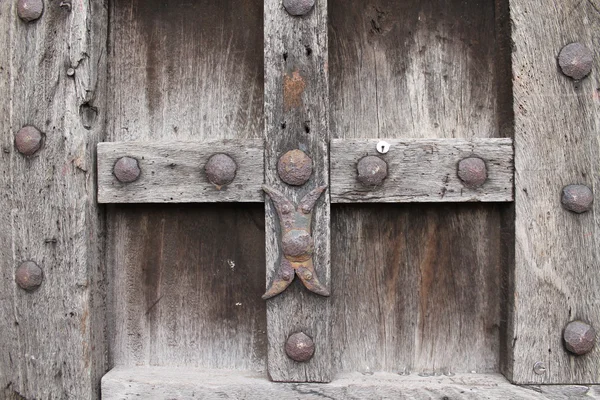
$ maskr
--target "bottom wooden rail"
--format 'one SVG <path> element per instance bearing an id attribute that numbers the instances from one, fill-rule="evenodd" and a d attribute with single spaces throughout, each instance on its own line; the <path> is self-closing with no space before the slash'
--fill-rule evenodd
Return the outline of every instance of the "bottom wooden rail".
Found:
<path id="1" fill-rule="evenodd" d="M 596 386 L 532 386 L 524 387 L 512 385 L 501 374 L 458 374 L 451 376 L 422 376 L 415 374 L 405 376 L 389 373 L 375 373 L 369 376 L 358 373 L 341 374 L 330 384 L 273 383 L 260 373 L 242 371 L 204 370 L 185 368 L 153 367 L 122 367 L 111 370 L 102 380 L 102 399 L 107 400 L 150 399 L 233 399 L 258 400 L 275 399 L 279 400 L 292 399 L 367 399 L 371 400 L 380 399 L 478 399 L 588 399 L 600 398 L 600 389 Z"/>

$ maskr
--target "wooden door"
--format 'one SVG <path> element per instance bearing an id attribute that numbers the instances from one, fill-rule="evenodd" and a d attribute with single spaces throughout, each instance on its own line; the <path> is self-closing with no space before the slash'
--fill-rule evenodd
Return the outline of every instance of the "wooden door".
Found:
<path id="1" fill-rule="evenodd" d="M 599 328 L 595 207 L 576 214 L 560 198 L 567 185 L 596 187 L 599 117 L 599 4 L 571 0 L 550 6 L 539 0 L 350 1 L 232 0 L 126 0 L 45 2 L 40 18 L 24 22 L 23 1 L 0 3 L 0 41 L 11 45 L 0 51 L 0 92 L 11 101 L 0 109 L 5 142 L 1 155 L 4 217 L 1 274 L 0 334 L 7 339 L 0 347 L 0 392 L 7 398 L 298 398 L 540 398 L 597 394 L 599 355 L 597 346 L 579 356 L 568 350 L 564 329 L 574 320 Z M 278 276 L 282 249 L 279 219 L 272 196 L 263 194 L 262 183 L 281 191 L 295 204 L 316 187 L 328 185 L 312 214 L 315 276 L 328 289 L 329 297 L 311 293 L 297 277 L 284 292 L 265 301 L 261 297 Z M 311 157 L 312 173 L 301 185 L 286 185 L 277 169 L 282 154 L 297 149 Z M 215 187 L 203 173 L 207 160 L 215 154 L 229 154 L 237 164 L 235 180 Z M 573 78 L 565 75 L 558 58 L 564 46 L 574 41 L 588 48 L 569 61 L 585 69 L 589 56 L 591 73 Z M 364 185 L 357 176 L 358 163 L 367 155 L 385 162 L 387 174 L 378 184 Z M 291 359 L 285 348 L 291 334 L 301 332 L 311 338 L 315 353 L 305 362 Z M 473 187 L 461 176 L 459 162 L 471 156 L 485 161 L 486 181 Z M 42 146 L 27 155 L 20 146 L 18 130 L 31 124 L 42 133 Z M 118 181 L 114 163 L 126 155 L 136 160 L 139 170 L 133 182 Z M 21 274 L 35 278 L 25 261 L 33 261 L 43 272 L 42 284 L 24 291 Z M 594 342 L 588 330 L 575 339 Z M 390 151 L 378 151 L 378 141 L 388 142 Z"/>

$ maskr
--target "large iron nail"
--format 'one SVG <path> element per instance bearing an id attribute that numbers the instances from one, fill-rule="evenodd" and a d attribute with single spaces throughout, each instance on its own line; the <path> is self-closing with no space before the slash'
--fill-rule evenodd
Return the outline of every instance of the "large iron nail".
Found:
<path id="1" fill-rule="evenodd" d="M 290 185 L 296 186 L 300 186 L 306 183 L 310 178 L 312 174 L 312 159 L 301 150 L 296 149 L 287 152 L 279 159 L 277 167 L 279 177 L 284 182 Z"/>
<path id="2" fill-rule="evenodd" d="M 285 351 L 289 358 L 295 361 L 300 362 L 305 362 L 311 359 L 314 355 L 315 347 L 313 340 L 308 336 L 302 332 L 298 332 L 291 335 L 287 340 L 285 346 Z"/>
<path id="3" fill-rule="evenodd" d="M 41 148 L 43 140 L 43 134 L 36 128 L 32 126 L 25 126 L 19 130 L 15 136 L 15 145 L 18 151 L 22 154 L 26 156 L 32 156 Z"/>
<path id="4" fill-rule="evenodd" d="M 366 186 L 373 187 L 381 185 L 387 176 L 388 172 L 387 163 L 379 157 L 375 156 L 366 156 L 359 160 L 357 167 L 357 178 L 359 182 Z"/>
<path id="5" fill-rule="evenodd" d="M 119 159 L 114 165 L 113 172 L 115 176 L 120 182 L 125 183 L 130 183 L 135 181 L 140 177 L 141 171 L 137 159 L 130 157 L 125 156 Z"/>
<path id="6" fill-rule="evenodd" d="M 17 7 L 17 14 L 22 20 L 26 22 L 30 22 L 39 19 L 43 13 L 44 9 L 44 4 L 43 0 L 18 0 Z"/>
<path id="7" fill-rule="evenodd" d="M 220 153 L 212 155 L 205 166 L 205 172 L 209 181 L 219 188 L 230 183 L 236 178 L 237 166 L 234 160 L 229 155 Z"/>
<path id="8" fill-rule="evenodd" d="M 561 200 L 563 207 L 568 210 L 577 213 L 583 213 L 591 210 L 593 204 L 594 198 L 592 190 L 587 185 L 569 185 L 563 188 Z"/>
<path id="9" fill-rule="evenodd" d="M 476 157 L 470 157 L 461 160 L 458 165 L 458 176 L 465 186 L 469 188 L 476 188 L 482 186 L 487 179 L 487 168 L 483 159 Z"/>
<path id="10" fill-rule="evenodd" d="M 576 42 L 567 45 L 560 51 L 558 59 L 559 65 L 564 74 L 576 80 L 582 79 L 589 75 L 592 69 L 593 61 L 593 54 L 591 50 L 581 43 Z"/>
<path id="11" fill-rule="evenodd" d="M 43 279 L 43 271 L 35 262 L 31 261 L 27 261 L 22 263 L 17 269 L 15 276 L 16 283 L 23 289 L 27 291 L 33 291 L 39 287 L 42 283 Z"/>
<path id="12" fill-rule="evenodd" d="M 563 333 L 563 337 L 566 349 L 570 352 L 576 355 L 583 355 L 589 353 L 594 347 L 596 340 L 596 332 L 594 328 L 585 322 L 579 321 L 573 321 L 566 326 Z"/>
<path id="13" fill-rule="evenodd" d="M 283 4 L 286 10 L 290 15 L 297 16 L 301 16 L 307 14 L 314 6 L 316 0 L 283 0 Z"/>

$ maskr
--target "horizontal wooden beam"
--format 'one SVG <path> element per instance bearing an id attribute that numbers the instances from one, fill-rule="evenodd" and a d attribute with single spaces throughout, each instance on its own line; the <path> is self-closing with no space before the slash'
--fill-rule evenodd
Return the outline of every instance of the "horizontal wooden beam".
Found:
<path id="1" fill-rule="evenodd" d="M 337 399 L 378 399 L 385 398 L 404 399 L 456 398 L 465 399 L 522 399 L 533 400 L 550 398 L 545 394 L 545 388 L 526 388 L 512 385 L 499 374 L 459 374 L 451 376 L 422 376 L 415 374 L 405 376 L 389 373 L 376 373 L 372 375 L 363 375 L 359 373 L 342 374 L 329 384 L 272 383 L 259 373 L 239 371 L 208 371 L 189 368 L 153 367 L 114 368 L 102 380 L 102 400 L 121 400 L 147 398 L 214 398 L 217 392 L 223 398 L 239 399 L 318 399 L 330 398 Z M 595 398 L 598 391 L 598 387 L 555 387 L 551 388 L 553 394 L 582 394 Z"/>
<path id="2" fill-rule="evenodd" d="M 226 140 L 206 142 L 117 142 L 98 144 L 98 203 L 183 203 L 206 202 L 264 202 L 262 187 L 264 177 L 264 148 L 262 139 L 245 139 L 243 140 Z M 211 156 L 217 154 L 228 154 L 237 166 L 235 178 L 231 183 L 220 187 L 210 182 L 205 172 L 205 167 Z M 138 161 L 140 176 L 133 182 L 123 183 L 118 180 L 113 171 L 115 164 L 123 157 L 129 157 Z"/>
<path id="3" fill-rule="evenodd" d="M 384 140 L 390 145 L 388 153 L 379 154 L 377 146 L 381 139 L 333 139 L 330 144 L 331 170 L 331 203 L 382 202 L 388 203 L 429 202 L 507 202 L 513 200 L 513 151 L 512 140 L 507 138 L 466 140 L 458 139 L 400 139 Z M 358 180 L 357 163 L 366 156 L 377 156 L 387 163 L 387 176 L 380 185 L 366 186 Z M 461 160 L 471 157 L 481 158 L 484 162 L 487 170 L 487 180 L 479 187 L 469 187 L 458 177 L 458 165 Z"/>

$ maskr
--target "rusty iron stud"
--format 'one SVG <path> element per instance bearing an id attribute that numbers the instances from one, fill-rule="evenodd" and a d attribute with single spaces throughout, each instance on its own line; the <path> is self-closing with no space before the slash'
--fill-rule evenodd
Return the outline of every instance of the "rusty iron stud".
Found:
<path id="1" fill-rule="evenodd" d="M 307 14 L 314 6 L 316 0 L 283 0 L 283 4 L 286 10 L 290 15 L 295 16 L 301 16 Z"/>
<path id="2" fill-rule="evenodd" d="M 278 174 L 282 181 L 290 185 L 296 186 L 300 186 L 306 183 L 312 174 L 312 159 L 301 150 L 296 149 L 287 152 L 282 156 L 280 158 L 277 166 Z"/>
<path id="3" fill-rule="evenodd" d="M 570 352 L 576 355 L 584 355 L 590 352 L 594 347 L 596 340 L 596 332 L 594 328 L 585 322 L 579 321 L 573 321 L 568 324 L 564 330 L 563 337 L 566 349 Z"/>
<path id="4" fill-rule="evenodd" d="M 481 158 L 475 157 L 469 157 L 460 161 L 458 165 L 458 176 L 465 186 L 469 188 L 476 188 L 482 186 L 487 179 L 487 168 L 485 162 Z"/>
<path id="5" fill-rule="evenodd" d="M 283 235 L 282 242 L 282 250 L 284 255 L 292 258 L 307 257 L 313 254 L 314 244 L 313 239 L 308 230 L 302 229 L 292 229 Z"/>
<path id="6" fill-rule="evenodd" d="M 371 187 L 378 186 L 382 184 L 388 173 L 387 163 L 379 157 L 375 156 L 366 156 L 359 160 L 357 167 L 357 171 L 358 173 L 357 178 L 363 185 Z"/>
<path id="7" fill-rule="evenodd" d="M 313 357 L 315 350 L 315 346 L 313 340 L 307 335 L 302 332 L 298 332 L 291 335 L 287 340 L 285 346 L 285 351 L 289 358 L 297 362 L 305 362 L 309 360 Z"/>
<path id="8" fill-rule="evenodd" d="M 114 164 L 113 172 L 115 176 L 120 182 L 125 183 L 130 183 L 136 181 L 139 177 L 141 173 L 140 167 L 137 159 L 130 157 L 122 157 Z"/>
<path id="9" fill-rule="evenodd" d="M 583 213 L 591 210 L 593 204 L 594 198 L 592 190 L 587 185 L 569 185 L 563 188 L 561 200 L 563 207 L 567 210 L 577 213 Z"/>
<path id="10" fill-rule="evenodd" d="M 592 69 L 593 61 L 593 54 L 591 50 L 581 43 L 576 42 L 566 45 L 560 52 L 558 59 L 559 65 L 563 73 L 563 74 L 576 80 L 582 79 L 589 75 Z"/>
<path id="11" fill-rule="evenodd" d="M 219 188 L 230 183 L 236 178 L 237 166 L 234 160 L 229 155 L 220 153 L 212 155 L 205 166 L 205 172 L 209 181 Z"/>
<path id="12" fill-rule="evenodd" d="M 17 14 L 22 20 L 26 22 L 30 22 L 36 20 L 40 18 L 44 10 L 44 5 L 43 0 L 18 0 L 17 7 Z"/>
<path id="13" fill-rule="evenodd" d="M 22 154 L 26 156 L 32 156 L 41 148 L 43 140 L 43 134 L 36 128 L 32 126 L 25 126 L 19 130 L 15 136 L 15 144 L 18 151 Z"/>
<path id="14" fill-rule="evenodd" d="M 16 283 L 23 289 L 27 291 L 33 291 L 37 289 L 42 283 L 43 279 L 43 271 L 35 262 L 31 261 L 26 261 L 21 264 L 17 269 L 15 276 Z"/>

